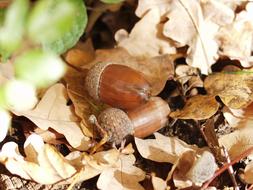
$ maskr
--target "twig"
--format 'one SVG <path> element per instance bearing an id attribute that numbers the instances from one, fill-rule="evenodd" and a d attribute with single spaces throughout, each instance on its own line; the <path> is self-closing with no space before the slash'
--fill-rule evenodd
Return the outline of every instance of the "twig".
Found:
<path id="1" fill-rule="evenodd" d="M 239 155 L 230 163 L 224 164 L 220 169 L 215 172 L 214 176 L 205 183 L 203 185 L 201 188 L 201 190 L 203 190 L 207 188 L 212 181 L 226 170 L 231 166 L 236 163 L 240 161 L 241 159 L 246 157 L 247 156 L 253 151 L 253 147 L 252 147 L 248 149 Z"/>

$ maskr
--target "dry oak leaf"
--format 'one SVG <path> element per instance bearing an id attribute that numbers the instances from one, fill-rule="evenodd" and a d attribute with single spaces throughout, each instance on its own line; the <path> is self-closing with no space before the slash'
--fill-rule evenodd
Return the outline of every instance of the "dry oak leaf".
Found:
<path id="1" fill-rule="evenodd" d="M 146 13 L 142 19 L 138 22 L 136 24 L 132 30 L 129 35 L 125 30 L 122 29 L 116 32 L 115 36 L 118 46 L 126 49 L 132 56 L 143 57 L 152 57 L 161 55 L 166 54 L 174 54 L 176 51 L 174 46 L 171 40 L 162 35 L 163 25 L 161 22 L 160 10 L 156 8 L 157 9 L 152 9 Z M 145 30 L 145 35 L 144 33 Z"/>
<path id="2" fill-rule="evenodd" d="M 241 71 L 235 72 L 227 72 L 217 73 L 210 75 L 206 78 L 204 82 L 204 86 L 208 93 L 215 96 L 218 95 L 221 99 L 224 104 L 230 108 L 237 109 L 239 109 L 247 106 L 253 99 L 253 95 L 252 91 L 253 87 L 253 70 L 251 69 L 246 70 L 246 69 Z"/>
<path id="3" fill-rule="evenodd" d="M 28 118 L 40 128 L 44 130 L 51 128 L 59 133 L 64 135 L 69 144 L 74 148 L 81 150 L 86 150 L 90 148 L 90 140 L 88 137 L 84 136 L 80 128 L 79 123 L 79 118 L 76 117 L 72 111 L 72 107 L 67 105 L 68 100 L 67 93 L 65 87 L 61 84 L 55 84 L 47 90 L 43 97 L 36 107 L 32 110 L 23 112 L 15 112 L 15 114 L 24 116 Z"/>
<path id="4" fill-rule="evenodd" d="M 154 190 L 165 190 L 169 189 L 167 190 L 171 189 L 168 187 L 167 189 L 167 185 L 166 181 L 165 181 L 162 179 L 158 177 L 152 176 L 152 183 Z"/>
<path id="5" fill-rule="evenodd" d="M 253 142 L 252 135 L 253 137 L 253 132 L 252 123 L 251 125 L 241 129 L 236 130 L 233 132 L 229 134 L 224 135 L 219 138 L 219 144 L 223 146 L 227 149 L 231 159 L 232 160 L 237 156 L 248 149 L 253 146 Z"/>
<path id="6" fill-rule="evenodd" d="M 253 47 L 252 41 L 253 39 L 253 13 L 252 15 L 253 7 L 253 3 L 251 2 L 246 5 L 246 10 L 242 11 L 236 15 L 236 17 L 233 23 L 221 28 L 217 35 L 217 37 L 220 43 L 221 55 L 225 55 L 231 58 L 232 59 L 238 59 L 243 67 L 247 67 L 252 66 L 252 62 L 253 58 L 251 54 Z"/>
<path id="7" fill-rule="evenodd" d="M 95 51 L 92 42 L 90 38 L 89 38 L 83 43 L 79 41 L 79 42 L 72 48 L 64 55 L 66 62 L 74 66 L 78 67 L 86 65 L 90 62 L 95 58 Z"/>
<path id="8" fill-rule="evenodd" d="M 170 1 L 171 9 L 165 16 L 168 17 L 168 21 L 164 25 L 164 29 L 163 34 L 167 37 L 177 42 L 177 47 L 181 47 L 187 45 L 189 46 L 187 53 L 186 62 L 191 66 L 199 68 L 203 74 L 208 74 L 210 71 L 210 66 L 215 63 L 218 57 L 218 45 L 215 39 L 215 35 L 219 28 L 218 24 L 214 23 L 208 18 L 204 18 L 200 3 L 194 0 L 174 0 Z"/>
<path id="9" fill-rule="evenodd" d="M 125 65 L 130 67 L 144 74 L 144 76 L 149 83 L 150 83 L 152 90 L 152 95 L 156 95 L 160 93 L 169 79 L 173 78 L 174 74 L 174 69 L 173 60 L 175 57 L 166 54 L 161 56 L 158 56 L 150 58 L 137 58 L 132 56 L 123 48 L 116 48 L 112 49 L 98 50 L 96 52 L 96 57 L 92 64 L 99 64 L 99 62 L 111 62 L 113 63 Z"/>
<path id="10" fill-rule="evenodd" d="M 192 151 L 187 151 L 181 156 L 178 162 L 175 170 L 173 174 L 173 180 L 176 187 L 181 188 L 185 188 L 193 185 L 194 184 L 198 186 L 201 186 L 203 182 L 204 182 L 211 178 L 214 174 L 217 167 L 214 156 L 208 151 L 203 151 L 202 153 L 198 154 L 196 152 Z"/>
<path id="11" fill-rule="evenodd" d="M 111 149 L 111 150 L 99 152 L 92 155 L 89 155 L 85 153 L 77 152 L 79 151 L 72 152 L 68 155 L 66 157 L 72 165 L 80 171 L 71 179 L 69 181 L 75 180 L 77 182 L 81 182 L 94 177 L 100 174 L 99 179 L 98 177 L 97 185 L 99 189 L 112 189 L 119 190 L 117 189 L 132 190 L 143 190 L 142 186 L 138 182 L 143 180 L 145 177 L 145 173 L 140 169 L 134 166 L 135 160 L 133 154 L 124 154 L 125 150 L 120 151 L 116 149 Z"/>
<path id="12" fill-rule="evenodd" d="M 216 101 L 215 96 L 211 95 L 196 95 L 187 100 L 185 105 L 182 110 L 178 110 L 170 113 L 170 117 L 181 119 L 189 119 L 200 120 L 207 119 L 211 117 L 217 112 L 219 107 L 219 103 Z"/>
<path id="13" fill-rule="evenodd" d="M 25 158 L 19 153 L 17 144 L 13 142 L 9 142 L 3 145 L 2 149 L 0 153 L 0 160 L 11 173 L 18 175 L 23 178 L 33 180 L 39 183 L 44 184 L 52 184 L 57 182 L 71 177 L 76 173 L 76 169 L 71 165 L 68 162 L 60 153 L 56 151 L 54 147 L 50 146 L 51 145 L 44 144 L 42 138 L 37 135 L 33 134 L 29 136 L 24 145 L 24 149 L 26 156 Z"/>
<path id="14" fill-rule="evenodd" d="M 67 92 L 74 106 L 74 110 L 77 116 L 81 117 L 80 125 L 81 129 L 85 136 L 91 137 L 95 134 L 94 127 L 89 121 L 89 117 L 93 114 L 97 116 L 99 111 L 103 109 L 103 105 L 100 103 L 94 101 L 89 95 L 86 89 L 84 84 L 85 78 L 87 71 L 85 70 L 81 71 L 77 71 L 71 68 L 68 68 L 68 70 L 64 77 L 64 79 L 67 85 Z"/>
<path id="15" fill-rule="evenodd" d="M 246 165 L 246 166 L 244 170 L 244 173 L 241 175 L 240 175 L 246 183 L 251 184 L 253 183 L 253 161 L 252 161 L 250 162 Z"/>
<path id="16" fill-rule="evenodd" d="M 192 151 L 199 149 L 195 146 L 186 144 L 186 143 L 175 137 L 170 137 L 162 136 L 164 135 L 158 133 L 154 133 L 155 137 L 155 139 L 150 139 L 142 140 L 144 139 L 135 138 L 135 143 L 139 152 L 143 158 L 145 158 L 153 161 L 160 162 L 175 163 L 181 155 L 185 152 L 189 150 L 194 150 Z"/>
<path id="17" fill-rule="evenodd" d="M 102 190 L 120 190 L 118 189 L 125 190 L 144 190 L 144 188 L 138 183 L 141 181 L 145 179 L 145 172 L 135 166 L 134 167 L 135 161 L 135 157 L 132 155 L 120 155 L 118 162 L 116 164 L 116 168 L 115 166 L 107 169 L 103 171 L 99 177 L 97 184 L 97 187 Z"/>

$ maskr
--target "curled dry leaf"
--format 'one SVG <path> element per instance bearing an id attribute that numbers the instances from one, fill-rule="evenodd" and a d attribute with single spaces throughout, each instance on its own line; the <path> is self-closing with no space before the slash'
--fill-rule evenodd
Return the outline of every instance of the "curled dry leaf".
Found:
<path id="1" fill-rule="evenodd" d="M 95 50 L 94 50 L 92 42 L 90 38 L 88 39 L 87 39 L 85 43 L 79 42 L 71 49 L 65 54 L 65 59 L 67 62 L 68 63 L 74 66 L 80 67 L 78 66 L 83 66 L 87 65 L 90 62 L 95 58 Z"/>
<path id="2" fill-rule="evenodd" d="M 97 50 L 96 53 L 96 57 L 94 61 L 93 61 L 91 65 L 98 64 L 100 63 L 98 62 L 111 62 L 128 66 L 144 74 L 145 77 L 151 85 L 152 89 L 152 95 L 156 95 L 160 93 L 164 87 L 166 83 L 166 81 L 174 77 L 174 67 L 173 62 L 175 58 L 175 57 L 167 55 L 167 54 L 160 56 L 149 58 L 137 58 L 130 55 L 129 54 L 125 49 L 121 48 L 114 48 L 116 49 L 104 50 Z"/>
<path id="3" fill-rule="evenodd" d="M 253 21 L 252 9 L 253 11 L 253 3 L 249 2 L 246 6 L 246 10 L 242 11 L 238 14 L 236 16 L 235 20 L 232 24 L 228 25 L 227 25 L 220 30 L 217 37 L 219 39 L 221 48 L 222 50 L 221 54 L 228 56 L 233 59 L 241 60 L 240 61 L 242 65 L 242 66 L 247 67 L 252 66 L 252 57 L 251 53 L 253 48 L 252 44 L 253 24 L 252 19 Z"/>
<path id="4" fill-rule="evenodd" d="M 208 19 L 204 18 L 200 3 L 196 1 L 192 0 L 181 0 L 179 1 L 175 0 L 167 3 L 171 3 L 171 10 L 167 13 L 168 21 L 165 23 L 163 32 L 165 36 L 174 40 L 178 43 L 176 47 L 181 47 L 187 45 L 190 47 L 188 48 L 186 62 L 191 66 L 199 68 L 203 74 L 207 74 L 210 70 L 210 66 L 215 63 L 215 62 L 218 57 L 218 45 L 215 39 L 215 35 L 218 30 L 218 25 L 212 22 Z M 184 30 L 181 28 L 184 27 Z"/>
<path id="5" fill-rule="evenodd" d="M 198 148 L 195 146 L 186 144 L 186 143 L 175 137 L 167 137 L 162 135 L 158 133 L 154 133 L 155 137 L 155 139 L 150 139 L 142 140 L 144 139 L 135 138 L 135 142 L 138 150 L 142 157 L 153 161 L 160 162 L 175 163 L 180 156 L 186 151 L 191 150 L 195 150 Z"/>
<path id="6" fill-rule="evenodd" d="M 86 150 L 90 148 L 90 140 L 88 137 L 84 136 L 79 126 L 79 119 L 74 115 L 72 111 L 72 107 L 67 105 L 68 100 L 67 93 L 65 87 L 61 84 L 56 84 L 49 88 L 41 100 L 38 104 L 33 110 L 22 112 L 15 112 L 15 114 L 24 116 L 28 118 L 40 128 L 46 131 L 50 127 L 59 133 L 64 135 L 71 146 L 77 149 L 82 150 Z"/>
<path id="7" fill-rule="evenodd" d="M 115 166 L 107 169 L 102 172 L 99 178 L 97 183 L 97 187 L 102 190 L 117 190 L 121 189 L 128 190 L 144 190 L 144 188 L 138 183 L 141 181 L 145 179 L 145 172 L 138 168 L 134 166 L 135 162 L 135 157 L 132 155 L 121 155 Z"/>
<path id="8" fill-rule="evenodd" d="M 85 87 L 84 83 L 86 74 L 85 70 L 81 72 L 75 70 L 71 68 L 69 68 L 64 78 L 67 84 L 67 92 L 74 106 L 75 113 L 81 118 L 80 126 L 83 132 L 86 136 L 93 137 L 95 131 L 94 130 L 94 126 L 89 122 L 89 118 L 92 114 L 97 115 L 99 110 L 101 110 L 103 105 L 99 103 L 94 101 L 89 95 Z"/>
<path id="9" fill-rule="evenodd" d="M 210 75 L 206 78 L 204 82 L 204 86 L 208 93 L 215 96 L 218 95 L 221 99 L 224 104 L 230 108 L 237 109 L 241 109 L 239 108 L 246 107 L 253 99 L 253 95 L 252 91 L 253 87 L 253 70 L 251 69 L 244 70 L 236 72 L 231 72 L 217 73 Z"/>
<path id="10" fill-rule="evenodd" d="M 241 175 L 241 176 L 246 183 L 251 184 L 253 183 L 253 161 L 252 161 L 248 163 L 245 168 L 244 171 L 243 175 Z"/>
<path id="11" fill-rule="evenodd" d="M 73 166 L 71 166 L 65 158 L 51 146 L 44 144 L 40 136 L 34 134 L 29 136 L 25 143 L 24 148 L 27 157 L 24 157 L 19 153 L 17 144 L 13 142 L 9 142 L 4 145 L 0 153 L 0 160 L 6 167 L 11 173 L 21 176 L 23 178 L 33 180 L 39 183 L 44 184 L 52 184 L 64 179 L 68 178 L 75 174 L 76 170 Z"/>
<path id="12" fill-rule="evenodd" d="M 191 119 L 200 120 L 207 119 L 214 115 L 218 110 L 219 106 L 219 103 L 216 101 L 215 96 L 209 95 L 197 95 L 187 100 L 187 101 L 183 109 L 182 110 L 178 110 L 170 113 L 170 117 L 181 119 Z"/>
<path id="13" fill-rule="evenodd" d="M 165 181 L 162 179 L 158 177 L 152 176 L 152 183 L 154 190 L 165 190 L 167 188 L 167 184 L 166 181 Z"/>
<path id="14" fill-rule="evenodd" d="M 139 22 L 135 25 L 130 34 L 126 37 L 126 32 L 127 31 L 121 30 L 119 30 L 115 35 L 115 39 L 121 39 L 121 41 L 117 41 L 119 47 L 122 47 L 126 49 L 132 56 L 143 57 L 147 57 L 147 58 L 161 55 L 166 54 L 173 54 L 176 52 L 174 47 L 171 45 L 172 43 L 170 39 L 164 37 L 162 33 L 163 28 L 163 24 L 161 22 L 160 24 L 161 20 L 160 10 L 156 8 L 154 8 L 147 12 Z M 123 35 L 125 36 L 124 38 L 116 37 Z M 143 31 L 145 31 L 145 35 L 143 35 Z"/>
<path id="15" fill-rule="evenodd" d="M 235 157 L 239 155 L 244 151 L 253 146 L 253 140 L 252 138 L 253 134 L 252 123 L 251 125 L 245 128 L 241 129 L 239 129 L 229 134 L 221 136 L 219 139 L 219 144 L 224 146 L 227 149 L 230 156 L 231 160 L 235 158 Z"/>
<path id="16" fill-rule="evenodd" d="M 173 180 L 175 184 L 176 187 L 181 188 L 185 188 L 193 185 L 201 186 L 203 182 L 204 182 L 211 178 L 214 174 L 217 167 L 214 156 L 209 152 L 205 151 L 200 154 L 196 154 L 196 152 L 191 151 L 187 151 L 181 156 L 173 175 Z"/>

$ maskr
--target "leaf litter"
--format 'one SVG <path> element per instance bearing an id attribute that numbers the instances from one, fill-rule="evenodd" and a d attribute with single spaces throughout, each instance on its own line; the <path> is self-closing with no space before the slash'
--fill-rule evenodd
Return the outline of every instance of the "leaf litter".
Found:
<path id="1" fill-rule="evenodd" d="M 27 111 L 11 111 L 13 115 L 20 120 L 24 117 L 28 119 L 38 127 L 41 131 L 27 137 L 23 146 L 11 141 L 3 141 L 0 153 L 0 161 L 10 172 L 23 178 L 43 184 L 56 184 L 61 183 L 70 184 L 71 188 L 77 183 L 88 181 L 96 176 L 96 189 L 113 189 L 140 190 L 149 188 L 160 189 L 200 188 L 213 178 L 223 165 L 243 155 L 243 153 L 252 147 L 252 89 L 252 52 L 252 2 L 225 1 L 145 0 L 139 0 L 135 12 L 138 20 L 132 30 L 120 29 L 114 34 L 116 44 L 116 48 L 102 49 L 94 48 L 89 38 L 85 43 L 80 42 L 63 56 L 70 65 L 66 74 L 61 81 L 39 92 L 41 98 L 35 108 Z M 143 74 L 152 86 L 152 96 L 161 95 L 168 102 L 173 111 L 169 114 L 170 121 L 166 127 L 147 139 L 134 138 L 134 148 L 129 148 L 131 144 L 117 148 L 106 145 L 100 147 L 93 152 L 92 148 L 99 142 L 98 137 L 89 119 L 91 115 L 97 115 L 107 106 L 96 102 L 88 95 L 84 85 L 84 79 L 88 69 L 93 65 L 104 61 L 108 61 L 129 66 Z M 193 122 L 193 127 L 201 129 L 209 120 L 214 120 L 213 127 L 207 127 L 202 138 L 207 141 L 205 145 L 194 144 L 190 141 L 184 142 L 175 135 L 177 130 L 173 128 L 176 122 L 180 121 L 188 126 Z M 234 165 L 234 169 L 240 171 L 240 178 L 234 183 L 233 178 L 239 176 L 230 171 L 230 183 L 217 185 L 217 189 L 227 187 L 242 188 L 253 182 L 253 172 L 252 161 L 244 162 L 242 157 L 243 164 Z M 60 141 L 68 147 L 68 152 L 64 154 L 52 144 L 44 140 L 51 135 L 47 132 L 50 128 L 67 141 Z M 217 66 L 218 60 L 225 57 L 231 60 L 224 65 L 230 65 L 235 58 L 239 62 L 241 70 L 233 72 L 224 70 L 222 65 Z M 0 64 L 0 85 L 13 77 L 12 69 L 5 65 Z M 163 163 L 171 168 L 162 176 L 155 172 L 154 167 L 143 165 L 148 162 Z M 213 151 L 214 147 L 224 149 L 223 155 L 227 160 L 224 164 Z M 4 129 L 0 133 L 1 140 L 5 138 L 9 125 L 1 123 Z M 0 113 L 0 119 L 9 123 L 9 113 Z M 229 133 L 214 135 L 225 126 L 231 129 Z M 208 140 L 207 134 L 214 134 L 212 142 Z M 169 83 L 173 81 L 177 85 L 172 88 Z M 173 90 L 177 91 L 177 96 L 171 96 Z M 183 107 L 174 99 L 183 101 Z M 131 5 L 131 1 L 126 1 L 126 5 Z M 247 158 L 251 159 L 252 155 L 248 153 Z M 144 181 L 150 181 L 148 186 Z M 97 30 L 95 23 L 93 30 Z M 216 177 L 216 182 L 220 180 Z"/>

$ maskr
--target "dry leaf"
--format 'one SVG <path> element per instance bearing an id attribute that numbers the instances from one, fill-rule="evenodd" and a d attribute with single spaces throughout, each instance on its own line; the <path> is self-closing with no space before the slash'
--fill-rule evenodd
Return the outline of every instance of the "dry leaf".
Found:
<path id="1" fill-rule="evenodd" d="M 71 68 L 69 68 L 67 73 L 64 77 L 65 82 L 66 80 L 67 86 L 67 92 L 74 105 L 74 108 L 75 112 L 81 119 L 80 125 L 83 132 L 86 136 L 93 137 L 95 131 L 94 130 L 94 126 L 89 122 L 89 118 L 92 114 L 97 115 L 98 115 L 99 110 L 102 110 L 103 106 L 102 104 L 94 101 L 89 95 L 85 87 L 84 83 L 86 74 L 85 71 L 82 72 L 74 70 Z"/>
<path id="2" fill-rule="evenodd" d="M 237 156 L 241 154 L 244 151 L 253 146 L 253 140 L 252 138 L 253 134 L 253 130 L 252 125 L 242 129 L 239 129 L 229 134 L 221 136 L 219 139 L 219 144 L 223 146 L 227 149 L 231 159 L 232 160 Z"/>
<path id="3" fill-rule="evenodd" d="M 79 42 L 75 45 L 75 47 L 69 50 L 68 51 L 65 56 L 65 60 L 70 64 L 78 67 L 86 65 L 90 62 L 95 58 L 95 50 L 94 50 L 92 42 L 90 38 L 88 39 L 87 39 L 85 43 Z"/>
<path id="4" fill-rule="evenodd" d="M 67 93 L 65 87 L 61 84 L 55 84 L 54 86 L 50 87 L 36 107 L 35 109 L 29 111 L 18 113 L 17 111 L 15 114 L 24 116 L 28 118 L 33 122 L 40 128 L 44 130 L 51 128 L 59 133 L 64 135 L 71 146 L 77 149 L 82 150 L 86 150 L 90 148 L 90 141 L 88 137 L 84 136 L 79 126 L 79 119 L 74 115 L 72 111 L 72 107 L 67 105 L 68 98 L 67 97 Z"/>
<path id="5" fill-rule="evenodd" d="M 11 121 L 11 117 L 9 113 L 7 111 L 3 110 L 0 107 L 0 130 L 1 128 L 0 133 L 0 142 L 2 142 L 5 138 L 8 132 L 9 126 L 10 128 Z"/>
<path id="6" fill-rule="evenodd" d="M 241 176 L 246 183 L 251 184 L 253 183 L 253 161 L 252 161 L 248 163 L 245 168 L 244 171 L 243 175 Z"/>
<path id="7" fill-rule="evenodd" d="M 246 7 L 246 10 L 242 11 L 238 14 L 236 16 L 235 20 L 232 24 L 228 25 L 227 25 L 220 30 L 217 37 L 219 39 L 220 43 L 220 47 L 222 51 L 221 54 L 224 55 L 228 56 L 232 59 L 236 59 L 241 61 L 242 66 L 247 67 L 252 66 L 252 62 L 253 58 L 252 59 L 251 53 L 253 48 L 252 44 L 253 26 L 253 13 L 252 15 L 253 7 L 253 3 L 249 2 Z"/>
<path id="8" fill-rule="evenodd" d="M 37 135 L 33 134 L 33 135 L 29 136 L 25 143 L 24 148 L 26 155 L 25 159 L 18 151 L 18 146 L 13 142 L 9 142 L 4 145 L 0 153 L 0 159 L 1 161 L 11 173 L 16 174 L 26 179 L 31 179 L 39 183 L 44 184 L 52 184 L 64 179 L 71 177 L 76 171 L 74 167 L 70 165 L 66 159 L 51 146 L 44 144 L 41 138 Z"/>
<path id="9" fill-rule="evenodd" d="M 145 172 L 140 169 L 134 166 L 135 162 L 135 157 L 132 155 L 121 155 L 117 163 L 117 167 L 108 168 L 102 172 L 97 182 L 97 187 L 102 190 L 120 190 L 118 189 L 127 190 L 144 190 L 144 188 L 138 183 L 143 180 L 144 180 L 145 176 Z"/>
<path id="10" fill-rule="evenodd" d="M 171 6 L 171 11 L 167 13 L 168 20 L 164 26 L 164 35 L 178 42 L 177 47 L 181 47 L 187 45 L 190 47 L 188 48 L 186 62 L 191 66 L 199 68 L 203 74 L 208 74 L 210 71 L 210 66 L 215 63 L 218 57 L 217 53 L 218 49 L 218 45 L 215 39 L 215 35 L 218 30 L 218 25 L 214 23 L 209 20 L 204 18 L 200 3 L 194 0 L 175 0 L 170 2 Z M 184 28 L 182 31 L 182 27 Z"/>
<path id="11" fill-rule="evenodd" d="M 214 115 L 218 110 L 219 106 L 219 104 L 216 100 L 214 96 L 202 95 L 196 95 L 198 96 L 194 96 L 188 100 L 187 101 L 183 109 L 173 112 L 171 112 L 170 117 L 181 119 L 191 119 L 200 120 L 207 119 Z"/>
<path id="12" fill-rule="evenodd" d="M 158 177 L 152 176 L 152 180 L 151 178 L 154 190 L 166 190 L 167 186 L 166 180 L 165 182 L 163 179 L 162 179 Z"/>
<path id="13" fill-rule="evenodd" d="M 115 39 L 122 39 L 121 41 L 117 41 L 119 47 L 122 47 L 126 49 L 132 56 L 143 57 L 152 57 L 161 55 L 166 54 L 174 54 L 175 52 L 175 47 L 172 46 L 170 40 L 165 38 L 162 33 L 163 28 L 163 24 L 159 22 L 161 22 L 161 18 L 159 9 L 154 8 L 147 12 L 144 16 L 134 27 L 128 37 L 122 38 L 116 37 L 122 35 L 126 36 L 126 31 L 122 30 L 119 30 L 115 35 Z M 145 31 L 145 35 L 143 35 L 143 31 Z"/>
<path id="14" fill-rule="evenodd" d="M 206 78 L 204 82 L 204 86 L 208 93 L 209 94 L 216 96 L 217 95 L 220 97 L 224 104 L 228 106 L 229 108 L 238 109 L 245 107 L 253 100 L 253 95 L 252 91 L 253 87 L 253 74 L 252 69 L 247 69 L 249 70 L 245 70 L 234 72 L 218 73 L 210 75 Z"/>
<path id="15" fill-rule="evenodd" d="M 154 133 L 154 134 L 156 138 L 154 139 L 150 139 L 142 140 L 144 139 L 135 138 L 135 142 L 138 150 L 142 157 L 152 160 L 152 161 L 161 162 L 175 163 L 178 158 L 186 151 L 191 150 L 195 150 L 198 148 L 194 146 L 186 144 L 186 143 L 175 137 L 167 137 L 162 135 L 158 133 Z"/>
<path id="16" fill-rule="evenodd" d="M 128 66 L 144 74 L 145 77 L 151 85 L 152 93 L 152 95 L 156 95 L 160 93 L 163 89 L 167 81 L 168 80 L 173 78 L 174 74 L 174 67 L 173 63 L 174 57 L 165 54 L 165 55 L 149 58 L 137 58 L 130 55 L 129 54 L 125 49 L 121 48 L 114 48 L 116 49 L 102 50 L 97 50 L 96 53 L 96 57 L 94 61 L 93 60 L 93 64 L 99 64 L 99 62 L 111 62 Z"/>
<path id="17" fill-rule="evenodd" d="M 177 165 L 177 167 L 173 175 L 173 180 L 176 187 L 180 188 L 184 188 L 192 186 L 194 184 L 198 186 L 201 186 L 203 182 L 204 182 L 211 178 L 214 174 L 217 167 L 214 156 L 209 152 L 208 151 L 204 151 L 204 152 L 200 154 L 195 154 L 197 153 L 192 151 L 188 151 L 183 154 L 182 155 Z"/>

